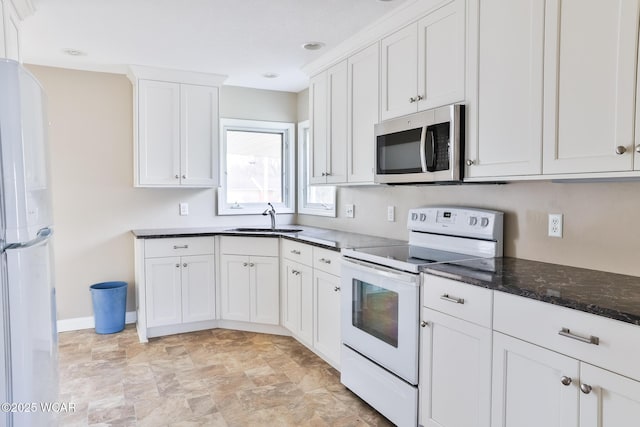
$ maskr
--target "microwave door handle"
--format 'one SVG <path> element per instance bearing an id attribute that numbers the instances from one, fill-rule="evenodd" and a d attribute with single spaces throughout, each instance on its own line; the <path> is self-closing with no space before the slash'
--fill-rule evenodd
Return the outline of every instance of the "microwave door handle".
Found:
<path id="1" fill-rule="evenodd" d="M 426 161 L 426 169 L 423 165 L 423 171 L 427 172 L 434 172 L 436 169 L 436 151 L 434 136 L 434 132 L 426 127 L 426 149 L 425 153 Z"/>
<path id="2" fill-rule="evenodd" d="M 426 144 L 426 139 L 428 131 L 427 130 L 427 126 L 423 126 L 421 134 L 420 147 L 420 155 L 422 172 L 427 172 L 427 167 Z"/>

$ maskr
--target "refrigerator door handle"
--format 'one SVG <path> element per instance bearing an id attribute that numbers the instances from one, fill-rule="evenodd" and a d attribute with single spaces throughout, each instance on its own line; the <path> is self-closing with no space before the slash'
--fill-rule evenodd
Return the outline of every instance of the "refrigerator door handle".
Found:
<path id="1" fill-rule="evenodd" d="M 10 245 L 5 246 L 5 249 L 19 249 L 31 247 L 40 244 L 50 238 L 53 233 L 52 229 L 48 227 L 40 229 L 37 233 L 37 237 L 29 242 L 9 244 Z"/>

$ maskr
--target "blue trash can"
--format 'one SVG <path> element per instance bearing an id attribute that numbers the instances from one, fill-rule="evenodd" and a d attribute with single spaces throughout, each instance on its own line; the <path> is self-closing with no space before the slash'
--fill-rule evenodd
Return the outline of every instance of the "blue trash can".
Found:
<path id="1" fill-rule="evenodd" d="M 119 281 L 98 283 L 90 286 L 95 319 L 95 332 L 99 334 L 109 334 L 119 332 L 123 330 L 125 325 L 126 300 L 127 290 L 127 283 Z"/>

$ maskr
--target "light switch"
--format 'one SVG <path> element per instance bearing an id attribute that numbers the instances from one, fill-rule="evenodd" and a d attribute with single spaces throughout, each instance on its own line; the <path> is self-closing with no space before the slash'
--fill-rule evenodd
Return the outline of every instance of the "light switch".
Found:
<path id="1" fill-rule="evenodd" d="M 188 203 L 184 203 L 184 202 L 179 204 L 179 212 L 181 216 L 185 216 L 189 214 L 189 212 Z"/>

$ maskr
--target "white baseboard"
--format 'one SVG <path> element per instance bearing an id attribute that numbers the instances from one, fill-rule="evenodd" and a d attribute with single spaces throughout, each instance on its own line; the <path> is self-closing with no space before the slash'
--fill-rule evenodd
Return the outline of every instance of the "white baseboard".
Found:
<path id="1" fill-rule="evenodd" d="M 57 328 L 58 332 L 75 331 L 75 330 L 90 329 L 95 327 L 95 320 L 93 316 L 76 318 L 66 319 L 62 319 L 57 321 Z M 137 319 L 136 312 L 132 311 L 133 312 L 126 312 L 125 317 L 125 323 L 128 324 L 135 323 Z"/>

